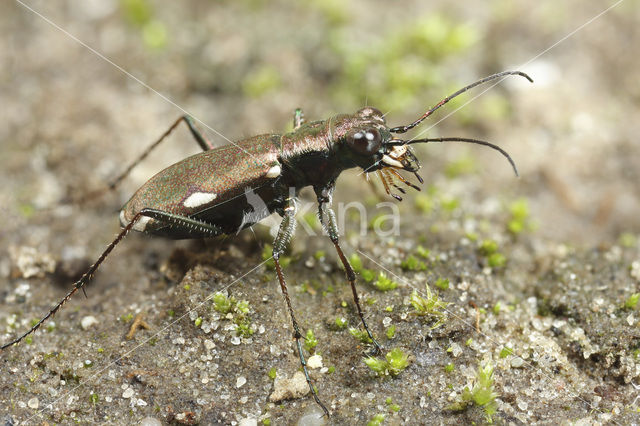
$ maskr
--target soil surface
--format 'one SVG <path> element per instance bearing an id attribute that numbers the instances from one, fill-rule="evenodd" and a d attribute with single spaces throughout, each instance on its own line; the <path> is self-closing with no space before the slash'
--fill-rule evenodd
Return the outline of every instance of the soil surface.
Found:
<path id="1" fill-rule="evenodd" d="M 348 330 L 363 330 L 334 247 L 312 219 L 316 210 L 312 190 L 303 190 L 299 227 L 284 268 L 293 307 L 304 334 L 311 379 L 332 417 L 317 419 L 321 411 L 304 386 L 289 381 L 300 369 L 289 318 L 269 257 L 276 217 L 233 236 L 205 241 L 171 241 L 133 233 L 117 246 L 86 288 L 87 299 L 78 292 L 54 318 L 20 344 L 0 352 L 0 420 L 6 424 L 380 424 L 449 424 L 494 422 L 500 424 L 640 424 L 640 168 L 640 79 L 636 52 L 640 37 L 640 12 L 635 1 L 493 1 L 471 6 L 466 2 L 315 1 L 306 3 L 279 1 L 174 2 L 131 0 L 45 2 L 32 0 L 0 4 L 0 152 L 0 339 L 3 344 L 25 331 L 67 293 L 119 231 L 118 211 L 136 189 L 157 172 L 199 150 L 185 127 L 181 126 L 113 191 L 102 190 L 182 114 L 191 113 L 216 146 L 259 133 L 290 131 L 293 109 L 301 106 L 311 121 L 373 104 L 385 112 L 392 126 L 409 123 L 447 94 L 481 77 L 506 69 L 520 69 L 534 77 L 534 85 L 516 77 L 480 88 L 443 108 L 411 135 L 475 137 L 493 142 L 508 151 L 519 166 L 519 179 L 497 152 L 468 144 L 435 144 L 416 147 L 425 182 L 420 193 L 408 188 L 401 203 L 388 196 L 374 174 L 375 192 L 355 169 L 339 177 L 334 203 L 342 225 L 342 246 L 359 271 L 357 284 L 367 321 L 386 354 L 397 348 L 406 356 L 407 367 L 375 371 L 363 361 L 371 347 Z M 442 303 L 421 316 L 415 305 L 430 294 Z M 101 195 L 79 203 L 78 199 L 97 190 Z"/>

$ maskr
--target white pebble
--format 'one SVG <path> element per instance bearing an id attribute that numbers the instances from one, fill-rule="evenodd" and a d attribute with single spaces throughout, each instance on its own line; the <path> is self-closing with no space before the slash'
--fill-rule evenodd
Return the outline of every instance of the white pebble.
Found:
<path id="1" fill-rule="evenodd" d="M 39 401 L 37 397 L 34 397 L 29 400 L 27 404 L 30 407 L 28 408 L 37 409 L 39 408 Z"/>
<path id="2" fill-rule="evenodd" d="M 128 388 L 123 392 L 122 396 L 124 399 L 128 399 L 132 397 L 134 394 L 134 390 L 130 388 Z"/>
<path id="3" fill-rule="evenodd" d="M 238 376 L 236 382 L 236 388 L 239 388 L 243 386 L 247 381 L 247 379 L 243 376 Z"/>
<path id="4" fill-rule="evenodd" d="M 323 364 L 322 361 L 322 357 L 319 355 L 312 355 L 307 361 L 307 366 L 311 369 L 313 369 L 322 368 Z"/>
<path id="5" fill-rule="evenodd" d="M 150 417 L 146 417 L 141 420 L 140 425 L 141 426 L 162 426 L 162 422 L 156 418 Z"/>
<path id="6" fill-rule="evenodd" d="M 87 330 L 88 329 L 94 325 L 99 323 L 99 321 L 93 316 L 86 316 L 81 319 L 81 326 L 83 330 Z"/>
<path id="7" fill-rule="evenodd" d="M 244 418 L 242 419 L 238 422 L 238 426 L 257 426 L 257 419 L 249 417 L 248 418 Z"/>

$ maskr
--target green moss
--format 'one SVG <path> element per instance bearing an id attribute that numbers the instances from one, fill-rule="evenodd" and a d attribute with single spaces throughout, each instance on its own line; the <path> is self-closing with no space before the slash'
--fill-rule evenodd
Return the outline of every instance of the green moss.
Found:
<path id="1" fill-rule="evenodd" d="M 203 321 L 204 320 L 200 317 L 199 317 L 195 319 L 194 323 L 196 327 L 200 327 Z"/>
<path id="2" fill-rule="evenodd" d="M 505 346 L 500 352 L 499 357 L 502 359 L 511 356 L 513 353 L 513 349 L 510 348 Z"/>
<path id="3" fill-rule="evenodd" d="M 175 316 L 175 311 L 171 309 L 167 311 L 167 315 L 172 318 L 173 317 Z"/>
<path id="4" fill-rule="evenodd" d="M 441 300 L 437 292 L 432 292 L 429 286 L 425 284 L 426 292 L 426 297 L 420 296 L 417 291 L 414 290 L 410 298 L 410 302 L 416 311 L 412 312 L 416 315 L 430 317 L 436 321 L 434 325 L 430 329 L 434 329 L 442 325 L 446 319 L 446 315 L 445 311 L 450 303 Z"/>
<path id="5" fill-rule="evenodd" d="M 493 368 L 489 363 L 483 367 L 479 367 L 477 372 L 475 384 L 472 389 L 465 387 L 462 393 L 460 401 L 450 406 L 449 409 L 456 411 L 461 411 L 467 408 L 471 403 L 483 408 L 488 423 L 492 423 L 492 417 L 497 411 L 497 404 L 495 400 L 499 395 L 495 392 L 493 384 Z"/>
<path id="6" fill-rule="evenodd" d="M 423 261 L 419 260 L 415 257 L 413 255 L 409 255 L 401 264 L 402 269 L 406 270 L 415 271 L 422 271 L 427 269 L 426 265 Z"/>
<path id="7" fill-rule="evenodd" d="M 435 284 L 436 287 L 444 291 L 448 289 L 450 284 L 449 280 L 444 278 L 438 278 Z"/>
<path id="8" fill-rule="evenodd" d="M 314 253 L 314 258 L 317 260 L 321 260 L 325 258 L 326 256 L 326 252 L 323 250 L 319 250 Z"/>
<path id="9" fill-rule="evenodd" d="M 375 272 L 371 270 L 367 269 L 363 269 L 361 272 L 361 275 L 363 279 L 367 282 L 372 282 L 375 277 Z"/>
<path id="10" fill-rule="evenodd" d="M 270 426 L 271 424 L 272 423 L 270 418 L 266 418 L 262 420 L 263 425 L 266 426 Z"/>
<path id="11" fill-rule="evenodd" d="M 501 307 L 501 302 L 498 302 L 493 306 L 492 311 L 495 315 L 498 315 L 500 313 Z"/>
<path id="12" fill-rule="evenodd" d="M 339 317 L 335 319 L 335 324 L 336 328 L 341 330 L 346 328 L 348 324 L 348 322 L 346 318 L 342 317 Z"/>
<path id="13" fill-rule="evenodd" d="M 421 257 L 427 259 L 429 259 L 430 255 L 430 250 L 427 249 L 420 245 L 418 245 L 416 249 L 416 253 Z"/>
<path id="14" fill-rule="evenodd" d="M 511 234 L 517 235 L 523 232 L 523 231 L 533 229 L 529 219 L 530 214 L 529 210 L 528 201 L 523 198 L 513 202 L 507 207 L 510 214 L 510 217 L 507 223 L 507 229 Z"/>
<path id="15" fill-rule="evenodd" d="M 483 240 L 479 248 L 479 251 L 482 255 L 487 256 L 497 252 L 498 248 L 498 243 L 493 240 Z"/>
<path id="16" fill-rule="evenodd" d="M 364 361 L 367 366 L 378 375 L 387 375 L 396 376 L 402 372 L 409 364 L 408 359 L 408 355 L 398 348 L 395 348 L 385 355 L 385 359 L 370 357 L 365 358 Z"/>
<path id="17" fill-rule="evenodd" d="M 626 248 L 630 248 L 635 247 L 638 243 L 638 241 L 637 236 L 629 232 L 624 232 L 619 236 L 618 241 L 620 245 Z"/>
<path id="18" fill-rule="evenodd" d="M 335 372 L 335 366 L 329 366 L 328 371 L 329 375 L 330 374 Z"/>
<path id="19" fill-rule="evenodd" d="M 634 293 L 627 298 L 624 304 L 624 309 L 628 310 L 632 310 L 635 309 L 638 304 L 640 300 L 640 293 Z"/>
<path id="20" fill-rule="evenodd" d="M 268 377 L 273 380 L 275 379 L 277 375 L 277 371 L 275 367 L 273 367 L 269 370 L 268 375 Z"/>
<path id="21" fill-rule="evenodd" d="M 394 325 L 393 325 L 389 327 L 386 332 L 386 335 L 388 339 L 391 339 L 395 337 L 396 326 Z"/>
<path id="22" fill-rule="evenodd" d="M 488 265 L 493 268 L 497 268 L 504 267 L 506 263 L 506 258 L 503 254 L 499 253 L 492 253 L 487 259 Z"/>
<path id="23" fill-rule="evenodd" d="M 385 292 L 396 289 L 398 287 L 398 283 L 395 282 L 386 276 L 383 272 L 379 272 L 378 277 L 375 283 L 374 282 L 374 286 L 377 290 Z"/>
<path id="24" fill-rule="evenodd" d="M 90 395 L 90 402 L 95 405 L 96 404 L 98 403 L 99 399 L 99 398 L 98 394 L 92 393 Z"/>
<path id="25" fill-rule="evenodd" d="M 221 292 L 216 292 L 213 297 L 213 306 L 214 310 L 220 313 L 226 318 L 228 314 L 232 314 L 232 320 L 236 327 L 236 335 L 243 337 L 248 337 L 254 334 L 254 330 L 251 326 L 251 321 L 249 316 L 250 306 L 248 301 L 238 301 L 234 296 L 228 296 Z"/>
<path id="26" fill-rule="evenodd" d="M 371 339 L 366 331 L 365 331 L 353 327 L 349 328 L 349 333 L 354 337 L 364 343 L 372 343 Z"/>
<path id="27" fill-rule="evenodd" d="M 214 310 L 222 314 L 230 313 L 237 302 L 233 296 L 229 297 L 221 292 L 216 292 L 213 297 Z"/>
<path id="28" fill-rule="evenodd" d="M 306 334 L 304 344 L 305 348 L 310 352 L 317 346 L 318 342 L 316 338 L 312 329 L 309 329 Z"/>
<path id="29" fill-rule="evenodd" d="M 446 365 L 444 369 L 445 371 L 445 372 L 449 373 L 454 371 L 455 367 L 453 363 L 450 363 Z"/>
<path id="30" fill-rule="evenodd" d="M 434 208 L 434 201 L 432 197 L 428 195 L 422 194 L 417 194 L 414 199 L 414 203 L 417 209 L 424 214 L 428 214 L 432 212 Z"/>
<path id="31" fill-rule="evenodd" d="M 386 416 L 384 415 L 386 414 L 378 413 L 380 414 L 376 414 L 367 424 L 367 426 L 378 426 L 382 425 Z"/>
<path id="32" fill-rule="evenodd" d="M 24 338 L 25 343 L 29 345 L 32 344 L 33 340 L 33 337 L 30 335 Z"/>
<path id="33" fill-rule="evenodd" d="M 362 261 L 358 254 L 354 253 L 349 257 L 349 262 L 356 273 L 360 273 L 362 271 L 363 267 Z"/>
<path id="34" fill-rule="evenodd" d="M 440 204 L 442 208 L 442 209 L 448 212 L 452 212 L 458 208 L 459 208 L 460 204 L 460 203 L 459 199 L 452 197 L 444 197 L 440 200 Z"/>
<path id="35" fill-rule="evenodd" d="M 133 320 L 134 316 L 132 313 L 128 313 L 130 314 L 122 315 L 120 318 L 121 321 L 127 323 Z"/>

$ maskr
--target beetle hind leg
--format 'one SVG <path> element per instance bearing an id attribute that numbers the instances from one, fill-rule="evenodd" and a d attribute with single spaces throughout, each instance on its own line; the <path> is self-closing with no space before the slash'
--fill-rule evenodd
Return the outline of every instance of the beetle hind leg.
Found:
<path id="1" fill-rule="evenodd" d="M 298 354 L 305 378 L 315 401 L 322 409 L 327 416 L 329 416 L 329 412 L 325 405 L 321 402 L 310 378 L 307 367 L 307 363 L 304 356 L 301 340 L 303 337 L 293 311 L 286 283 L 279 260 L 280 257 L 284 252 L 294 233 L 296 224 L 295 219 L 295 215 L 297 211 L 297 207 L 294 199 L 289 199 L 287 205 L 284 210 L 283 218 L 273 245 L 273 257 L 278 279 L 287 307 L 292 323 L 294 332 L 293 337 L 295 340 Z"/>

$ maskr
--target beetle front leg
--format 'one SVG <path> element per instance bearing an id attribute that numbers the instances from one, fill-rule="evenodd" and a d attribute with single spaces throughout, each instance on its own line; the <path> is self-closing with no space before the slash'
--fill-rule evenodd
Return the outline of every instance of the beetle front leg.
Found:
<path id="1" fill-rule="evenodd" d="M 356 287 L 356 275 L 349 261 L 344 254 L 339 243 L 339 230 L 337 224 L 335 213 L 331 207 L 333 187 L 333 184 L 330 187 L 315 191 L 318 199 L 319 207 L 318 215 L 321 223 L 327 232 L 337 252 L 345 271 L 346 277 L 351 287 L 355 304 L 361 321 L 368 336 L 371 340 L 374 346 L 374 355 L 382 352 L 382 348 L 371 332 L 364 317 Z"/>
<path id="2" fill-rule="evenodd" d="M 296 224 L 295 217 L 297 211 L 297 207 L 295 199 L 289 198 L 287 205 L 284 209 L 283 218 L 273 245 L 273 258 L 279 283 L 291 318 L 294 331 L 293 336 L 296 342 L 297 350 L 302 368 L 307 382 L 314 399 L 318 405 L 322 408 L 326 415 L 329 416 L 329 411 L 320 400 L 316 391 L 311 381 L 307 368 L 307 364 L 304 355 L 301 343 L 302 334 L 294 314 L 285 280 L 279 260 L 280 257 L 284 252 L 294 233 Z"/>

